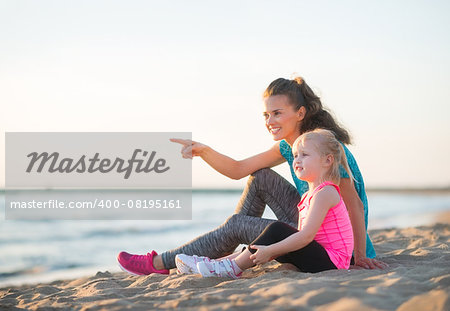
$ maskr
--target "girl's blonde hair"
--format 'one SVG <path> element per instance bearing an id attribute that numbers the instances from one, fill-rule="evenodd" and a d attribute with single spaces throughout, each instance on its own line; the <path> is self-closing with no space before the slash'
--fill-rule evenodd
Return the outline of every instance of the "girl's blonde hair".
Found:
<path id="1" fill-rule="evenodd" d="M 315 130 L 307 132 L 298 137 L 293 146 L 296 147 L 298 143 L 303 143 L 304 141 L 309 140 L 314 141 L 319 152 L 323 156 L 333 155 L 334 160 L 330 169 L 326 177 L 327 179 L 332 181 L 338 185 L 340 181 L 341 176 L 340 171 L 341 164 L 349 176 L 351 181 L 353 182 L 353 176 L 351 171 L 348 165 L 347 160 L 343 146 L 336 138 L 335 134 L 332 131 L 324 129 L 315 129 Z"/>

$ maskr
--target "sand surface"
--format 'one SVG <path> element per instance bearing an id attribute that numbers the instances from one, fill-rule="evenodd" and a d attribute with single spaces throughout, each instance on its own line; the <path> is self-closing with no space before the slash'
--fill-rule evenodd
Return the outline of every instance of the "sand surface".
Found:
<path id="1" fill-rule="evenodd" d="M 371 236 L 379 257 L 391 266 L 385 270 L 372 270 L 356 269 L 328 271 L 316 274 L 302 273 L 293 270 L 287 265 L 282 265 L 273 261 L 246 271 L 241 279 L 233 280 L 222 278 L 202 278 L 196 275 L 177 275 L 174 269 L 169 276 L 155 275 L 137 277 L 122 273 L 98 272 L 95 276 L 70 280 L 55 281 L 47 284 L 27 285 L 0 289 L 0 310 L 57 310 L 61 309 L 82 310 L 155 310 L 159 309 L 202 310 L 357 310 L 450 310 L 449 294 L 450 290 L 450 252 L 449 247 L 450 227 L 448 223 L 405 229 L 388 229 L 371 231 Z"/>

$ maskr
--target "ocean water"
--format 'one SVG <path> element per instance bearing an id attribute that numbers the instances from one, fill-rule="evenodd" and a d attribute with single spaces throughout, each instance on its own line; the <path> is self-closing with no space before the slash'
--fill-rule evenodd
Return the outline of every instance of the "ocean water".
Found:
<path id="1" fill-rule="evenodd" d="M 216 227 L 232 214 L 240 196 L 240 191 L 194 191 L 192 198 L 193 213 L 192 220 L 150 221 L 110 220 L 106 221 L 94 220 L 50 220 L 44 221 L 4 220 L 4 194 L 0 194 L 0 286 L 42 282 L 90 275 L 98 271 L 121 271 L 116 262 L 116 255 L 123 250 L 133 253 L 145 253 L 154 249 L 159 252 L 176 247 Z M 369 229 L 425 225 L 437 221 L 437 215 L 445 211 L 450 211 L 450 193 L 446 192 L 426 193 L 396 192 L 369 192 Z M 262 217 L 275 218 L 269 208 Z"/>

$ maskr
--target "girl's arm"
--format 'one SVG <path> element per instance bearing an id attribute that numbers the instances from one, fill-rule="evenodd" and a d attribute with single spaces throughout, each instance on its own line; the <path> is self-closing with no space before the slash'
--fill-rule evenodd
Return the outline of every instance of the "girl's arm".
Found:
<path id="1" fill-rule="evenodd" d="M 303 248 L 313 241 L 315 236 L 321 225 L 329 209 L 339 203 L 340 199 L 339 194 L 333 186 L 326 186 L 314 195 L 311 201 L 311 205 L 304 224 L 299 232 L 295 233 L 281 241 L 268 246 L 261 247 L 257 245 L 249 247 L 259 250 L 249 258 L 253 259 L 255 264 L 258 264 L 266 262 L 271 258 L 275 258 L 284 254 Z"/>
<path id="2" fill-rule="evenodd" d="M 182 139 L 172 139 L 170 141 L 182 144 L 183 146 L 181 153 L 184 158 L 191 158 L 195 156 L 199 156 L 213 168 L 220 173 L 232 179 L 240 179 L 247 176 L 261 168 L 272 167 L 282 163 L 285 161 L 279 150 L 279 142 L 274 145 L 273 147 L 266 151 L 246 159 L 238 161 L 220 153 L 208 146 L 194 141 Z"/>
<path id="3" fill-rule="evenodd" d="M 381 268 L 382 269 L 387 267 L 386 264 L 380 261 L 366 257 L 366 234 L 364 214 L 364 207 L 353 184 L 349 178 L 342 178 L 339 185 L 344 202 L 347 208 L 352 226 L 354 238 L 354 255 L 355 265 L 369 269 Z"/>

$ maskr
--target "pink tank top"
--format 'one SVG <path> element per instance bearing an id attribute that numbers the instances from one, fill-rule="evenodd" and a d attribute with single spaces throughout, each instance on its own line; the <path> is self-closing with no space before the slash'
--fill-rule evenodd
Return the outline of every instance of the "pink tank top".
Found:
<path id="1" fill-rule="evenodd" d="M 316 241 L 326 250 L 331 260 L 338 269 L 348 269 L 350 265 L 354 244 L 352 227 L 345 204 L 340 193 L 339 187 L 331 182 L 328 181 L 321 184 L 312 191 L 308 191 L 301 201 L 298 205 L 299 215 L 299 230 L 302 228 L 310 207 L 310 202 L 314 195 L 325 186 L 330 185 L 335 187 L 339 194 L 340 200 L 338 204 L 330 208 L 314 239 Z"/>

